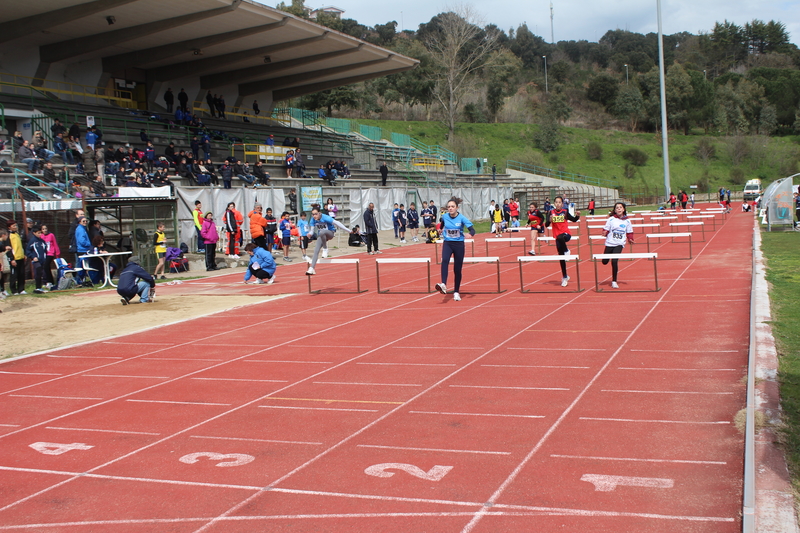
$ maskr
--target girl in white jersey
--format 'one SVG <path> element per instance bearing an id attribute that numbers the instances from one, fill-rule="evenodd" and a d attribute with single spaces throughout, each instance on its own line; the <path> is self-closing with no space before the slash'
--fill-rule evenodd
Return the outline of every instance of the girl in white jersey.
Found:
<path id="1" fill-rule="evenodd" d="M 616 202 L 612 215 L 605 224 L 602 233 L 606 237 L 604 254 L 617 254 L 621 253 L 626 243 L 630 242 L 632 245 L 634 241 L 633 234 L 633 228 L 631 223 L 628 219 L 626 209 L 626 204 L 622 202 Z M 618 259 L 611 260 L 612 270 L 612 288 L 619 288 L 617 281 L 618 267 Z M 610 259 L 602 259 L 603 265 L 607 265 Z"/>

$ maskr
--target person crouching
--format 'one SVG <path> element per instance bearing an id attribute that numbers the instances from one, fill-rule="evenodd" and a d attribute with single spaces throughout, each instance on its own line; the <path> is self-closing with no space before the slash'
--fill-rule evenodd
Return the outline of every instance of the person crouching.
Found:
<path id="1" fill-rule="evenodd" d="M 155 279 L 140 265 L 138 256 L 131 256 L 128 260 L 127 264 L 120 274 L 117 289 L 122 305 L 128 305 L 137 294 L 140 298 L 139 303 L 148 303 L 153 301 L 155 297 Z"/>
<path id="2" fill-rule="evenodd" d="M 258 279 L 250 283 L 271 284 L 275 282 L 275 276 L 276 264 L 271 253 L 253 243 L 250 243 L 245 246 L 245 250 L 249 257 L 249 262 L 247 270 L 244 275 L 244 283 L 248 283 L 252 276 Z"/>

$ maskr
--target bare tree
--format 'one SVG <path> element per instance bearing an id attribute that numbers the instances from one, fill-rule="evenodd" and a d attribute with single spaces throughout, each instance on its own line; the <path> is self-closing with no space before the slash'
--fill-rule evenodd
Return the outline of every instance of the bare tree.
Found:
<path id="1" fill-rule="evenodd" d="M 437 68 L 436 81 L 433 91 L 434 97 L 443 109 L 445 124 L 448 128 L 448 139 L 453 135 L 456 121 L 464 97 L 470 89 L 479 70 L 487 65 L 493 51 L 498 47 L 498 34 L 496 30 L 485 31 L 481 26 L 482 22 L 472 6 L 463 4 L 454 7 L 438 16 L 436 22 L 438 27 L 427 36 L 425 43 Z"/>

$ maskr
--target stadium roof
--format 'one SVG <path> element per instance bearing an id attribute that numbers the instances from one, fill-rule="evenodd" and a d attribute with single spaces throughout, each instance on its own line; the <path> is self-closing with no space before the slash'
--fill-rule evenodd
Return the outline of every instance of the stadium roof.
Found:
<path id="1" fill-rule="evenodd" d="M 6 2 L 0 13 L 0 60 L 7 65 L 25 60 L 36 67 L 34 72 L 16 73 L 42 78 L 72 74 L 70 81 L 103 87 L 111 77 L 155 84 L 177 80 L 199 80 L 199 91 L 235 86 L 239 97 L 272 92 L 273 102 L 411 69 L 417 66 L 418 61 L 250 0 L 38 0 L 32 3 Z M 8 61 L 18 55 L 17 61 Z"/>

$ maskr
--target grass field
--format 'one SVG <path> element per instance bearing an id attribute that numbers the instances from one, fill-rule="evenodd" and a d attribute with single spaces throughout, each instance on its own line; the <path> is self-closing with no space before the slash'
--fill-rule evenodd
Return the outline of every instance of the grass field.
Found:
<path id="1" fill-rule="evenodd" d="M 446 138 L 446 128 L 438 121 L 391 121 L 359 119 L 362 124 L 377 126 L 393 132 L 407 134 L 426 144 L 445 146 L 463 157 L 488 159 L 487 169 L 494 163 L 501 169 L 505 168 L 507 159 L 615 181 L 625 187 L 648 189 L 661 193 L 663 185 L 663 167 L 660 136 L 650 133 L 632 133 L 617 131 L 563 128 L 563 143 L 554 153 L 546 154 L 535 148 L 534 136 L 538 129 L 537 125 L 508 123 L 486 124 L 460 123 L 456 129 L 456 138 L 450 143 Z M 756 178 L 771 181 L 800 171 L 800 136 L 780 137 L 748 137 L 737 148 L 733 139 L 698 134 L 686 135 L 674 132 L 669 135 L 671 184 L 674 189 L 688 190 L 690 185 L 700 185 L 713 191 L 722 186 L 737 190 L 743 190 L 744 180 Z M 633 177 L 625 177 L 626 160 L 620 154 L 631 147 L 639 148 L 647 154 L 649 160 L 642 166 L 628 166 L 636 171 Z M 715 155 L 704 162 L 695 155 L 701 139 L 706 139 L 714 148 Z M 589 159 L 586 146 L 591 142 L 597 142 L 602 148 L 602 159 Z M 733 163 L 738 154 L 741 158 L 737 164 Z M 732 173 L 737 174 L 737 178 L 732 180 Z"/>
<path id="2" fill-rule="evenodd" d="M 785 424 L 783 431 L 783 444 L 793 483 L 796 493 L 800 493 L 800 289 L 800 235 L 796 232 L 762 233 L 762 249 L 767 261 L 767 279 L 770 284 L 770 293 L 773 317 L 773 334 L 776 340 L 779 358 L 779 374 L 781 399 Z"/>

